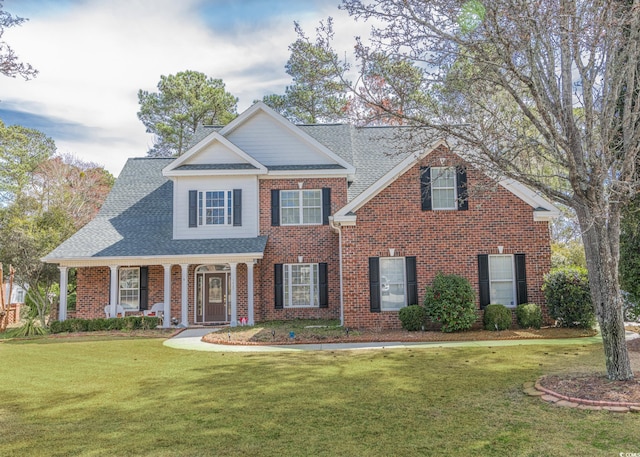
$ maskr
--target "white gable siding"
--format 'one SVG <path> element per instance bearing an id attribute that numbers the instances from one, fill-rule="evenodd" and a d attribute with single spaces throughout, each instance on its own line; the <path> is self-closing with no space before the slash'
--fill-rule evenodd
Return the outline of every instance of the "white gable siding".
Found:
<path id="1" fill-rule="evenodd" d="M 245 159 L 240 157 L 227 147 L 217 142 L 215 142 L 192 157 L 188 160 L 187 164 L 229 164 L 248 163 Z"/>
<path id="2" fill-rule="evenodd" d="M 258 112 L 241 126 L 226 136 L 228 140 L 266 166 L 277 165 L 299 165 L 322 164 L 331 164 L 335 162 L 292 133 L 265 113 Z"/>
<path id="3" fill-rule="evenodd" d="M 173 233 L 174 239 L 199 239 L 222 238 L 246 238 L 258 236 L 258 181 L 256 176 L 221 176 L 217 177 L 178 177 L 174 179 L 173 214 Z M 229 190 L 242 189 L 242 226 L 227 226 L 206 225 L 189 228 L 189 190 L 195 190 L 199 192 Z"/>

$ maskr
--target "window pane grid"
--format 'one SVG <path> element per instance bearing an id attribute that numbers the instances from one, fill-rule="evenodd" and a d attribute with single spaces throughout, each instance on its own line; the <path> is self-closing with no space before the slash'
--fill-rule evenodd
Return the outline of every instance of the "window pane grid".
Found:
<path id="1" fill-rule="evenodd" d="M 321 190 L 289 190 L 280 192 L 280 201 L 281 225 L 316 225 L 322 223 L 322 195 Z"/>
<path id="2" fill-rule="evenodd" d="M 199 194 L 199 225 L 231 225 L 233 220 L 233 204 L 231 191 L 208 191 L 204 193 L 204 199 L 202 191 Z"/>
<path id="3" fill-rule="evenodd" d="M 456 209 L 456 195 L 455 168 L 451 167 L 431 167 L 432 209 Z"/>
<path id="4" fill-rule="evenodd" d="M 139 310 L 139 268 L 121 268 L 119 271 L 119 304 L 124 308 L 130 310 Z"/>
<path id="5" fill-rule="evenodd" d="M 317 307 L 319 302 L 318 281 L 318 264 L 283 264 L 284 294 L 284 307 Z"/>

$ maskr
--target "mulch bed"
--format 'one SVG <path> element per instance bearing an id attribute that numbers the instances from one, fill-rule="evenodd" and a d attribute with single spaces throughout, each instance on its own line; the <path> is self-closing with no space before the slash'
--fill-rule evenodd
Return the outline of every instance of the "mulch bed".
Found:
<path id="1" fill-rule="evenodd" d="M 572 374 L 548 375 L 539 380 L 541 386 L 568 397 L 597 401 L 623 402 L 640 403 L 640 378 L 629 381 L 610 381 L 604 373 L 595 373 L 581 374 Z M 626 342 L 635 374 L 640 374 L 640 338 Z"/>
<path id="2" fill-rule="evenodd" d="M 368 342 L 442 342 L 533 339 L 573 338 L 593 336 L 597 333 L 592 330 L 560 328 L 524 329 L 497 331 L 474 330 L 462 332 L 443 333 L 439 331 L 411 332 L 404 330 L 351 330 L 347 336 L 347 331 L 341 331 L 336 334 L 327 334 L 315 331 L 306 332 L 297 331 L 294 338 L 290 338 L 288 332 L 280 329 L 273 336 L 271 328 L 252 327 L 245 330 L 235 328 L 230 334 L 226 331 L 215 332 L 204 336 L 203 341 L 216 344 L 251 345 L 329 343 Z"/>

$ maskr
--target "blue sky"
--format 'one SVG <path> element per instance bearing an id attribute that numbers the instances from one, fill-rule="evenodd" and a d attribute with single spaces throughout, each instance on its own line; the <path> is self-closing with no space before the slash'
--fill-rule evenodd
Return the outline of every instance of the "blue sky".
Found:
<path id="1" fill-rule="evenodd" d="M 308 36 L 313 36 L 319 21 L 333 16 L 336 35 L 333 47 L 341 52 L 353 50 L 354 36 L 368 34 L 369 24 L 355 23 L 344 11 L 338 10 L 339 0 L 6 0 L 3 8 L 11 14 L 29 18 L 21 27 L 6 29 L 3 37 L 14 49 L 21 60 L 32 64 L 41 73 L 31 81 L 0 77 L 0 118 L 6 124 L 18 124 L 44 131 L 55 140 L 60 153 L 70 153 L 86 161 L 99 163 L 117 176 L 128 157 L 144 156 L 154 140 L 137 118 L 139 89 L 154 91 L 161 75 L 172 74 L 188 69 L 202 72 L 225 82 L 227 90 L 239 98 L 238 109 L 242 111 L 266 94 L 283 92 L 290 79 L 283 68 L 289 56 L 288 45 L 296 39 L 292 21 L 300 22 Z"/>

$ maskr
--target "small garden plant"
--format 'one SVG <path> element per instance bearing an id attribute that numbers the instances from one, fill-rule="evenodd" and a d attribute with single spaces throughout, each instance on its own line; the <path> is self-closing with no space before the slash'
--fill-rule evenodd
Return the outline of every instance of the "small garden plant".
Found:
<path id="1" fill-rule="evenodd" d="M 411 305 L 400 309 L 399 314 L 399 318 L 401 322 L 402 328 L 409 331 L 418 331 L 424 329 L 425 322 L 427 319 L 427 313 L 425 308 L 419 305 Z"/>
<path id="2" fill-rule="evenodd" d="M 484 308 L 483 324 L 485 330 L 505 330 L 511 327 L 512 320 L 512 311 L 502 304 L 489 304 Z"/>
<path id="3" fill-rule="evenodd" d="M 429 320 L 440 325 L 443 332 L 450 332 L 468 330 L 473 325 L 477 318 L 475 303 L 475 293 L 470 283 L 467 279 L 457 275 L 446 275 L 439 272 L 435 278 L 432 285 L 427 287 L 424 302 L 426 313 Z"/>
<path id="4" fill-rule="evenodd" d="M 536 304 L 532 303 L 525 303 L 517 306 L 516 309 L 516 314 L 518 325 L 522 328 L 533 328 L 538 329 L 542 326 L 543 320 L 542 311 L 540 306 Z"/>

